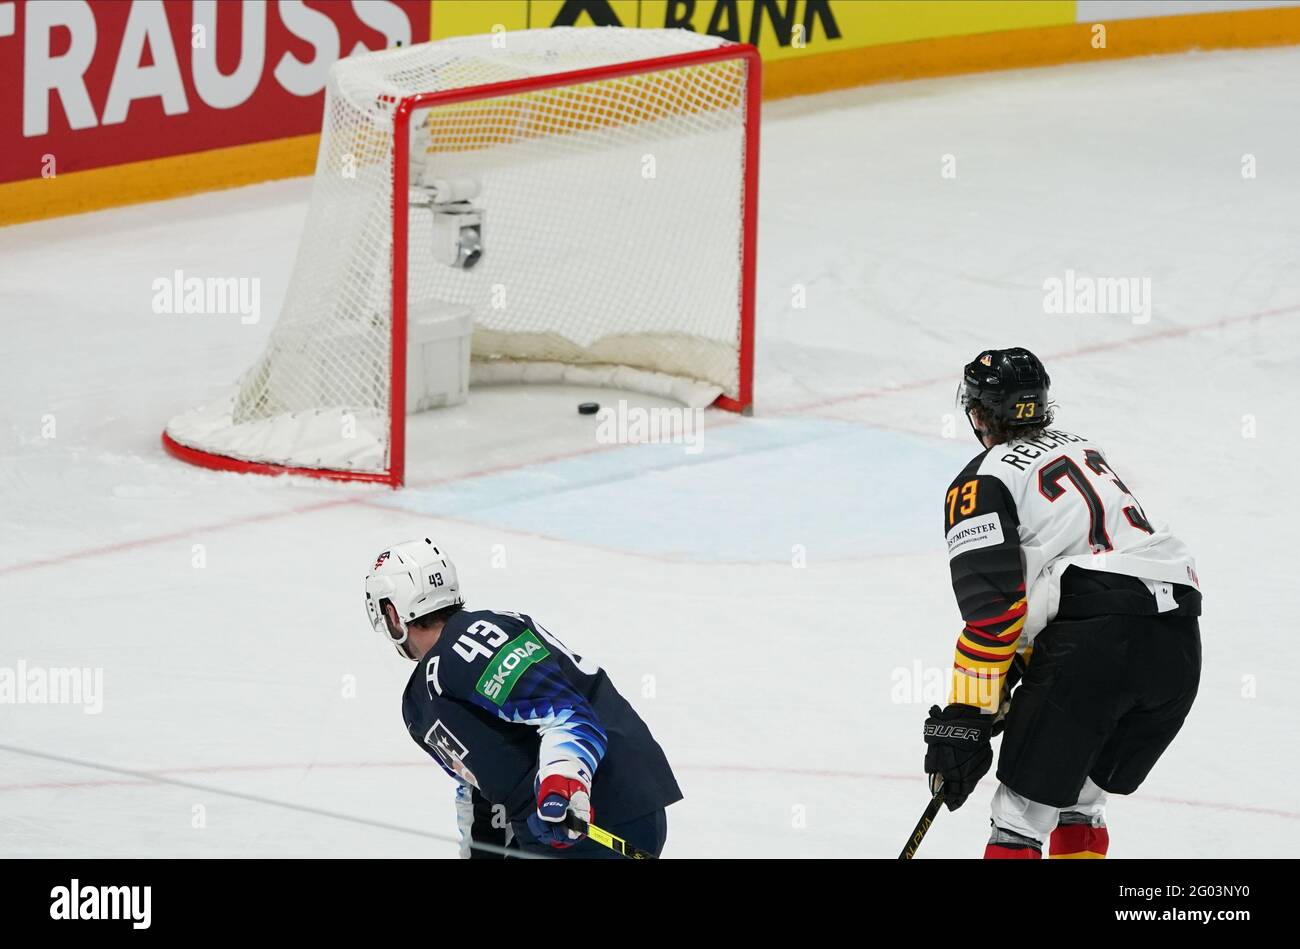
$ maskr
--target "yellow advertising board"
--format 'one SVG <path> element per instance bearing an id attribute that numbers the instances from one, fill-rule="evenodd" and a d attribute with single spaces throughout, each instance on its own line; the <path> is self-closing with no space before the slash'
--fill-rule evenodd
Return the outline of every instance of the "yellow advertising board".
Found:
<path id="1" fill-rule="evenodd" d="M 1000 0 L 476 0 L 431 0 L 433 39 L 505 30 L 565 26 L 612 26 L 689 29 L 755 45 L 767 61 L 930 38 L 967 35 L 1075 23 L 1076 0 L 1032 0 L 1023 3 Z"/>

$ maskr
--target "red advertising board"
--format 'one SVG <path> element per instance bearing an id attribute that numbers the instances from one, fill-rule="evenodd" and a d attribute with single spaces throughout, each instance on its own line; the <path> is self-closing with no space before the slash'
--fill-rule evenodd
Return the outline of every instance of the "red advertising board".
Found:
<path id="1" fill-rule="evenodd" d="M 0 1 L 0 184 L 311 133 L 320 129 L 328 64 L 359 49 L 378 49 L 424 41 L 429 37 L 430 2 L 423 0 L 75 0 L 69 2 Z"/>

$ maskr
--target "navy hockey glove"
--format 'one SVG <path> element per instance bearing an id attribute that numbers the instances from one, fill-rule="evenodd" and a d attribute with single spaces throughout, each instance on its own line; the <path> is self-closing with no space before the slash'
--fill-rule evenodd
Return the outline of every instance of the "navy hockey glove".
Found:
<path id="1" fill-rule="evenodd" d="M 537 811 L 528 817 L 527 822 L 530 831 L 541 843 L 562 849 L 573 845 L 582 835 L 566 827 L 565 820 L 570 812 L 588 823 L 593 819 L 589 788 L 581 781 L 562 775 L 549 775 L 537 785 Z"/>
<path id="2" fill-rule="evenodd" d="M 976 707 L 965 705 L 950 705 L 942 710 L 936 705 L 931 708 L 923 730 L 926 745 L 925 770 L 929 776 L 932 793 L 937 789 L 941 778 L 945 804 L 951 812 L 963 804 L 978 782 L 990 769 L 993 758 L 990 740 L 995 716 L 981 713 Z"/>

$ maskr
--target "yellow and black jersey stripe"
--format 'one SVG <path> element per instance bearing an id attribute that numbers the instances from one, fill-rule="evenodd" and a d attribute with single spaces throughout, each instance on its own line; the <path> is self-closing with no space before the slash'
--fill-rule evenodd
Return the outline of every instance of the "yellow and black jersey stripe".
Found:
<path id="1" fill-rule="evenodd" d="M 956 645 L 950 702 L 971 705 L 993 713 L 1000 703 L 1004 679 L 1018 648 L 1025 621 L 1027 604 L 1015 505 L 1005 485 L 997 477 L 976 474 L 985 455 L 980 455 L 959 475 L 946 494 L 944 510 L 945 530 L 950 538 L 963 521 L 984 525 L 986 541 L 956 553 L 949 560 L 954 593 L 965 624 Z"/>

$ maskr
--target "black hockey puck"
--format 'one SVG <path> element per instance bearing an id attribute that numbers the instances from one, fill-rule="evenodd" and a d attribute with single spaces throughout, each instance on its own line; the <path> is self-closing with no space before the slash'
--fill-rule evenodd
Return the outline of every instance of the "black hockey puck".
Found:
<path id="1" fill-rule="evenodd" d="M 586 402 L 578 404 L 578 413 L 584 415 L 592 415 L 597 413 L 600 407 L 598 403 L 592 402 Z"/>

